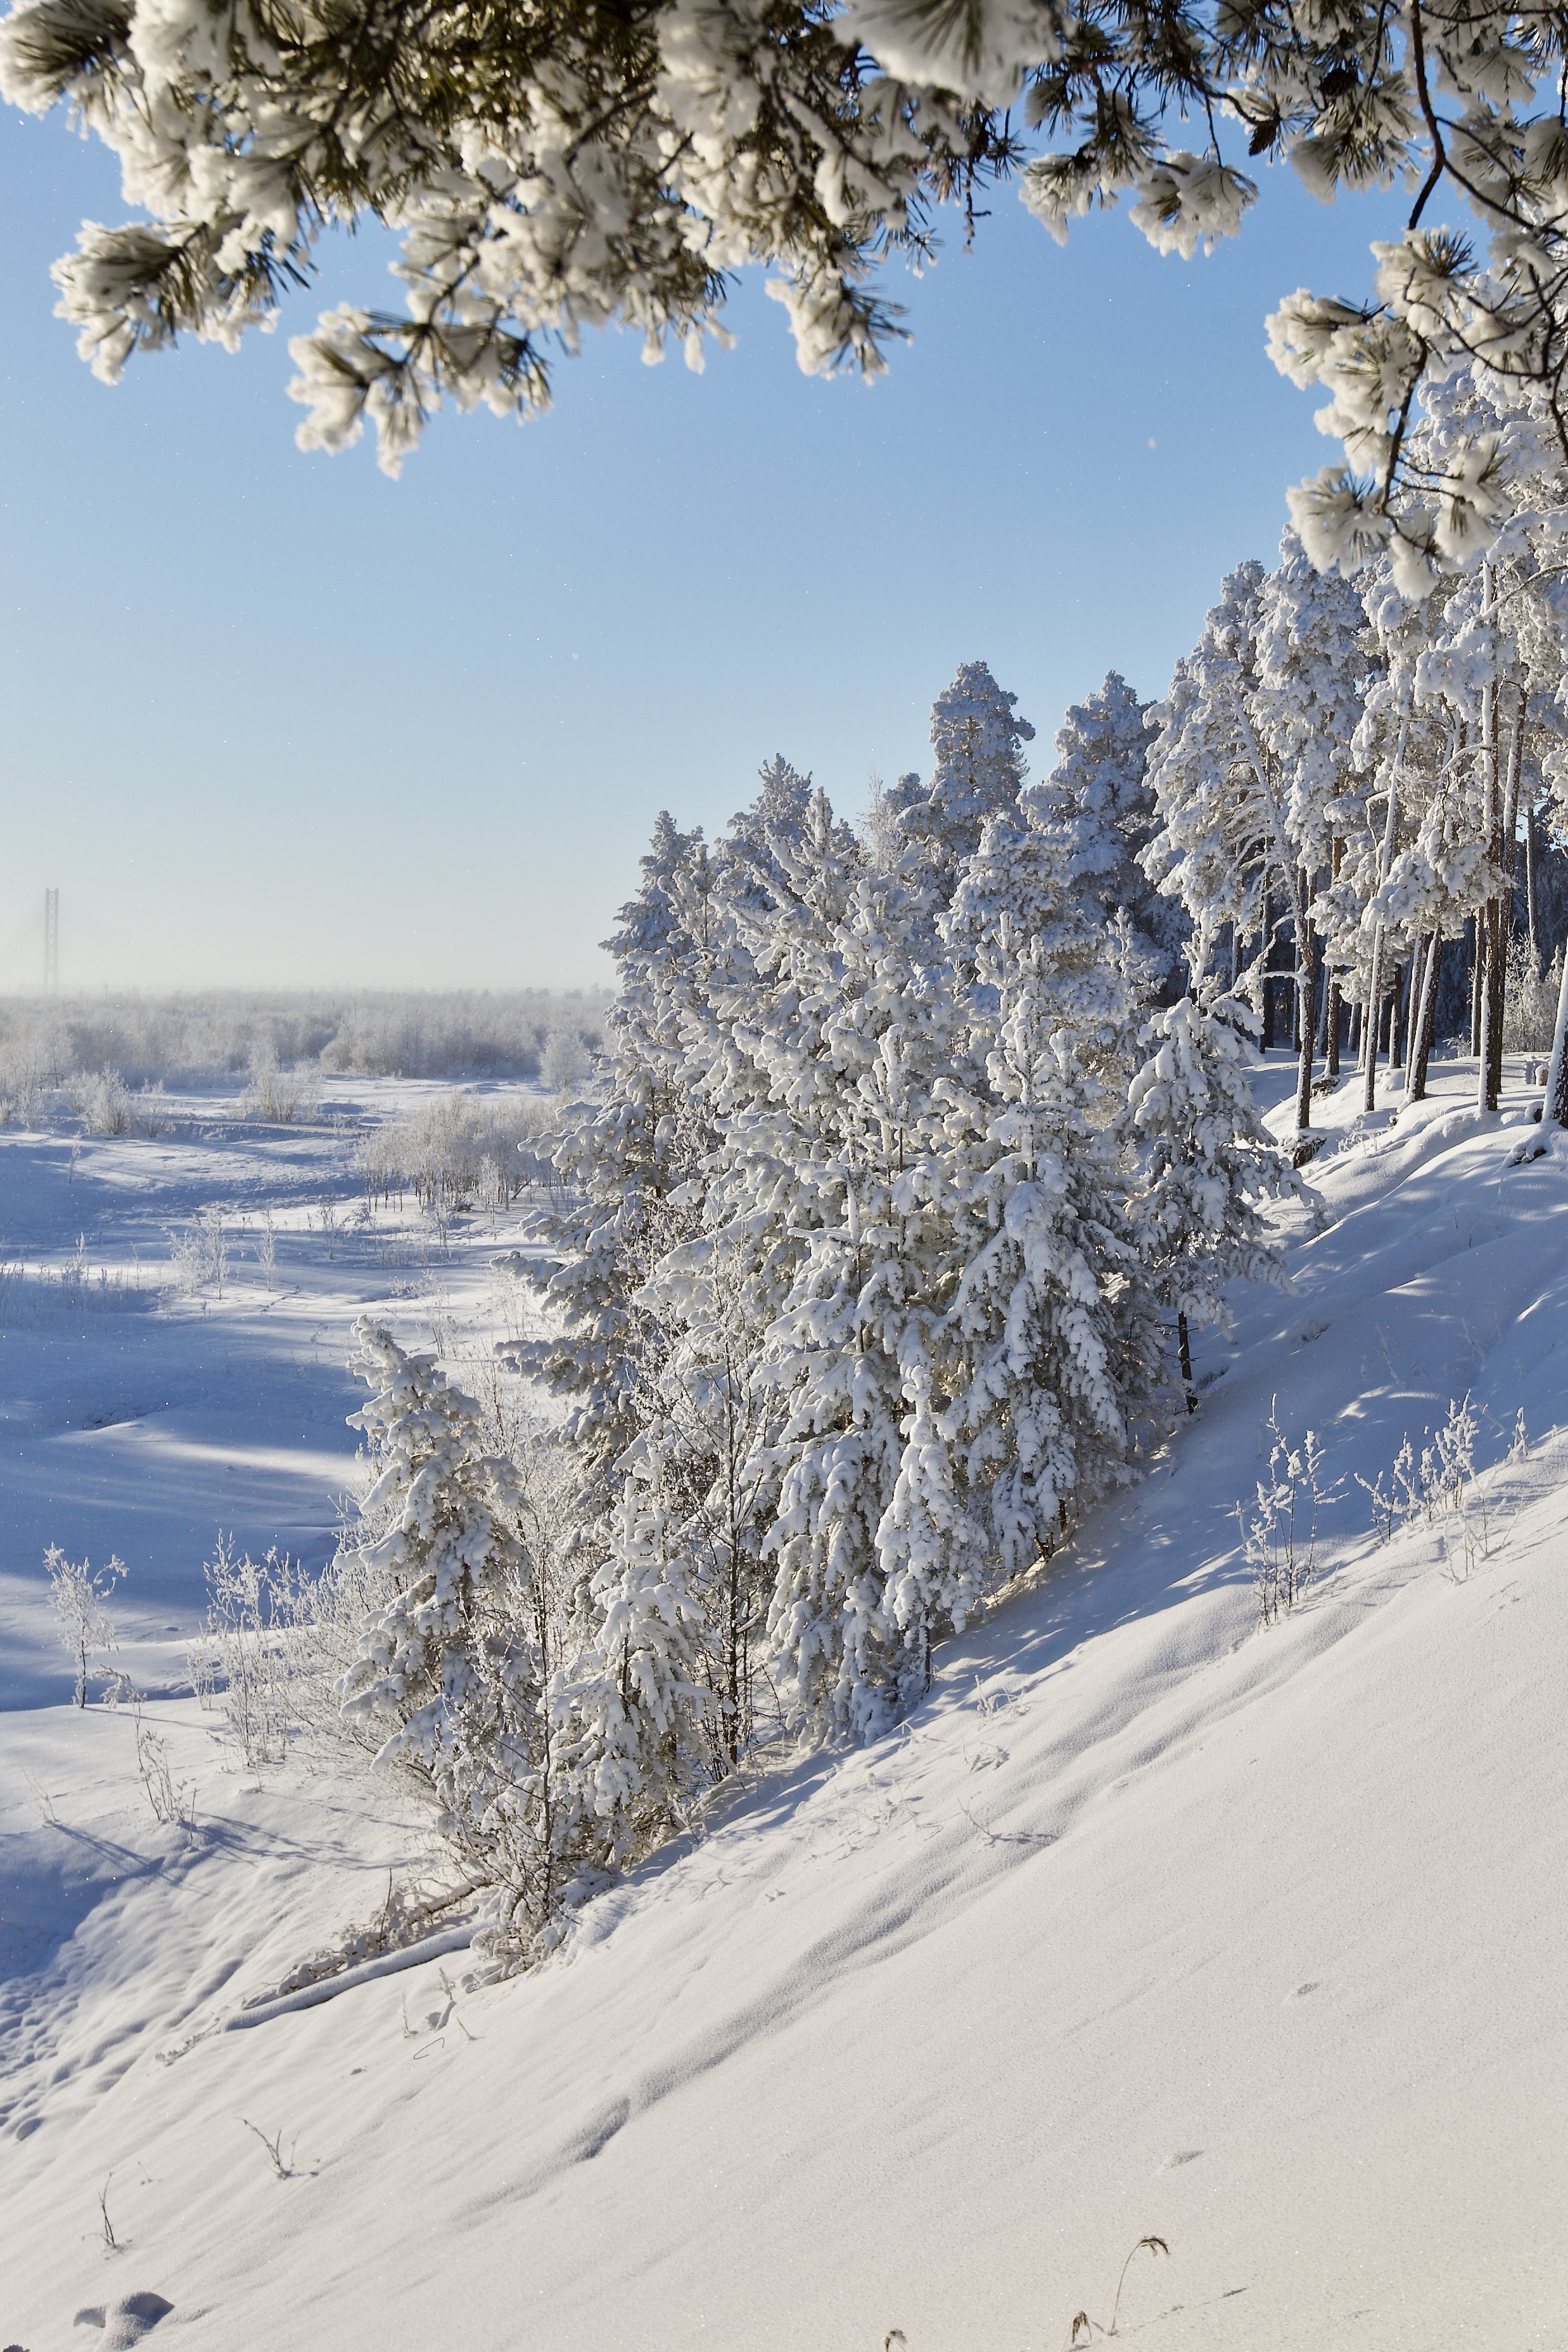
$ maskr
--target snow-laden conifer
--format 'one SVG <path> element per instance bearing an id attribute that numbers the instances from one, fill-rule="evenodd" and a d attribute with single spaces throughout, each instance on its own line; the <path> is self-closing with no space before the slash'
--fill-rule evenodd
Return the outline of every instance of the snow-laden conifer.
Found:
<path id="1" fill-rule="evenodd" d="M 517 1466 L 489 1446 L 477 1406 L 441 1371 L 431 1356 L 404 1351 L 382 1325 L 361 1319 L 355 1368 L 374 1393 L 351 1421 L 366 1433 L 372 1483 L 361 1507 L 363 1528 L 353 1564 L 357 1589 L 376 1598 L 337 1690 L 343 1716 L 378 1745 L 375 1762 L 409 1771 L 435 1799 L 437 1824 L 472 1890 L 489 1889 L 492 1932 L 515 1948 L 549 1936 L 563 1888 L 578 1868 L 577 1807 L 551 1756 L 546 1692 L 564 1661 L 565 1634 L 540 1543 L 525 1538 L 528 1517 Z"/>
<path id="2" fill-rule="evenodd" d="M 1015 714 L 1016 695 L 1000 688 L 983 660 L 964 664 L 931 709 L 930 738 L 936 756 L 932 775 L 925 783 L 913 774 L 902 778 L 893 793 L 906 839 L 920 844 L 939 898 L 949 899 L 964 862 L 976 851 L 988 817 L 1015 808 L 1028 775 L 1022 745 L 1034 738 L 1033 725 Z"/>
<path id="3" fill-rule="evenodd" d="M 933 901 L 917 876 L 870 874 L 852 842 L 843 842 L 824 800 L 806 840 L 778 845 L 789 886 L 756 955 L 760 984 L 749 1003 L 734 1007 L 735 1074 L 727 1128 L 735 1219 L 764 1257 L 771 1236 L 789 1245 L 780 1267 L 787 1279 L 757 1377 L 778 1400 L 766 1462 L 779 1496 L 769 1543 L 778 1559 L 768 1631 L 778 1674 L 798 1722 L 863 1737 L 883 1727 L 925 1672 L 924 1636 L 888 1617 L 876 1534 L 899 1478 L 906 1375 L 921 1356 L 944 1237 L 928 1153 L 934 1085 L 962 1048 L 949 986 L 936 955 Z"/>
<path id="4" fill-rule="evenodd" d="M 598 1478 L 597 1510 L 610 1509 L 615 1486 L 610 1471 L 639 1430 L 633 1397 L 645 1331 L 635 1310 L 635 1295 L 665 1250 L 692 1231 L 697 1219 L 687 1191 L 711 1140 L 701 1098 L 689 1083 L 688 1017 L 702 994 L 721 920 L 713 867 L 700 834 L 684 835 L 661 813 L 637 894 L 621 911 L 621 927 L 607 944 L 620 969 L 620 992 L 608 1021 L 596 1102 L 564 1125 L 555 1156 L 563 1191 L 537 1221 L 547 1255 L 541 1278 L 547 1316 L 555 1327 L 549 1339 L 520 1356 L 570 1407 L 566 1433 L 582 1465 L 585 1499 Z"/>
<path id="5" fill-rule="evenodd" d="M 579 1818 L 592 1824 L 596 1858 L 605 1868 L 619 1869 L 652 1847 L 679 1823 L 697 1781 L 693 1758 L 715 1708 L 714 1696 L 698 1679 L 697 1645 L 701 1612 L 664 1483 L 657 1433 L 638 1441 L 626 1462 L 607 1556 L 591 1581 L 593 1634 L 576 1657 L 553 1677 L 548 1696 L 554 1759 Z"/>
<path id="6" fill-rule="evenodd" d="M 1289 1287 L 1284 1262 L 1258 1207 L 1264 1201 L 1309 1197 L 1302 1179 L 1266 1130 L 1259 1115 L 1249 1075 L 1254 1019 L 1249 1007 L 1209 983 L 1156 1015 L 1148 1025 L 1144 1042 L 1154 1049 L 1128 1088 L 1128 1111 L 1139 1149 L 1136 1185 L 1129 1205 L 1139 1252 L 1153 1276 L 1166 1311 L 1176 1318 L 1181 1372 L 1190 1409 L 1195 1402 L 1188 1332 L 1228 1321 L 1227 1287 L 1239 1279 Z"/>
<path id="7" fill-rule="evenodd" d="M 950 1566 L 940 1603 L 958 1625 L 984 1584 L 1023 1569 L 1055 1547 L 1067 1525 L 1120 1473 L 1127 1458 L 1132 1409 L 1151 1396 L 1158 1377 L 1158 1335 L 1124 1210 L 1118 1143 L 1104 1088 L 1084 1066 L 1069 1007 L 1082 992 L 1081 975 L 1057 973 L 1043 939 L 1014 942 L 1004 922 L 990 946 L 996 1010 L 977 1025 L 986 1050 L 983 1086 L 965 1103 L 951 1096 L 964 1133 L 949 1176 L 961 1272 L 933 1346 L 949 1402 L 941 1425 L 955 1464 L 971 1536 L 965 1586 Z"/>
<path id="8" fill-rule="evenodd" d="M 1124 912 L 1132 926 L 1133 941 L 1163 979 L 1173 970 L 1186 927 L 1180 904 L 1156 892 L 1136 860 L 1156 830 L 1155 808 L 1146 777 L 1148 752 L 1159 730 L 1150 715 L 1154 705 L 1141 704 L 1121 674 L 1113 670 L 1082 704 L 1071 707 L 1054 740 L 1058 761 L 1047 778 L 1027 788 L 1025 801 L 1037 818 L 1056 830 L 1069 874 L 1092 893 L 1105 920 Z"/>

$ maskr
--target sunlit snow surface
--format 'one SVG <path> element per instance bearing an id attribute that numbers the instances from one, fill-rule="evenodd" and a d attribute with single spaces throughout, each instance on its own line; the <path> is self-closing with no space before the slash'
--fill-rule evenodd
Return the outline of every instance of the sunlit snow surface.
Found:
<path id="1" fill-rule="evenodd" d="M 941 1653 L 932 1696 L 887 1742 L 770 1774 L 685 1847 L 589 1908 L 561 1957 L 527 1980 L 451 2000 L 436 1965 L 395 1975 L 246 2032 L 212 2032 L 341 1924 L 368 1916 L 413 1832 L 393 1809 L 320 1775 L 225 1772 L 208 1716 L 176 1696 L 149 1709 L 199 1795 L 196 1843 L 152 1823 L 122 1713 L 74 1711 L 44 1604 L 43 1545 L 124 1557 L 127 1660 L 142 1688 L 173 1693 L 215 1530 L 322 1558 L 353 1468 L 347 1328 L 368 1301 L 411 1338 L 475 1359 L 508 1311 L 489 1261 L 516 1234 L 505 1217 L 434 1236 L 411 1214 L 355 1231 L 347 1134 L 206 1128 L 142 1143 L 0 1138 L 0 1255 L 58 1267 L 75 1248 L 143 1285 L 123 1307 L 67 1313 L 56 1300 L 0 1328 L 0 2340 L 34 2351 L 140 2340 L 128 2296 L 166 2300 L 155 2346 L 330 2352 L 675 2352 L 695 2345 L 873 2352 L 899 2326 L 912 2352 L 1057 2352 L 1080 2308 L 1106 2324 L 1123 2257 L 1147 2232 L 1169 2243 L 1128 2272 L 1118 2332 L 1153 2348 L 1568 2346 L 1563 2216 L 1568 2199 L 1568 1559 L 1558 1487 L 1567 1466 L 1568 1159 L 1514 1163 L 1527 1097 L 1512 1083 L 1501 1123 L 1470 1112 L 1471 1070 L 1446 1064 L 1424 1108 L 1357 1121 L 1353 1080 L 1325 1112 L 1324 1230 L 1292 1220 L 1297 1296 L 1242 1297 L 1235 1339 L 1201 1345 L 1202 1408 L 1143 1484 L 1097 1517 L 1035 1589 Z M 1468 1390 L 1496 1462 L 1523 1406 L 1533 1453 L 1496 1474 L 1488 1559 L 1425 1526 L 1376 1549 L 1362 1487 Z M 1323 1515 L 1327 1572 L 1294 1617 L 1261 1632 L 1234 1513 L 1263 1466 L 1273 1398 L 1286 1431 L 1318 1430 L 1343 1497 Z M 223 1301 L 172 1298 L 162 1228 L 211 1200 L 276 1220 L 278 1274 L 269 1296 L 237 1244 Z M 401 1091 L 344 1083 L 344 1105 L 375 1116 Z M 1291 1078 L 1282 1058 L 1259 1078 L 1283 1127 Z M 245 2118 L 282 2141 L 283 2179 Z"/>

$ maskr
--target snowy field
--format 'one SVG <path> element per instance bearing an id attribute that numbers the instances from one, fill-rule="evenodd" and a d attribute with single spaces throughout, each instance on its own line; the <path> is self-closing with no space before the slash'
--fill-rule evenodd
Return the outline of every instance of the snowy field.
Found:
<path id="1" fill-rule="evenodd" d="M 365 1306 L 476 1373 L 520 1307 L 492 1260 L 517 1240 L 518 1216 L 360 1215 L 353 1134 L 430 1090 L 338 1078 L 310 1129 L 245 1127 L 192 1098 L 159 1139 L 0 1136 L 0 2338 L 32 2352 L 99 2343 L 324 2352 L 873 2352 L 897 2327 L 913 2352 L 1058 2352 L 1081 2309 L 1104 2326 L 1131 2248 L 1118 2333 L 1157 2350 L 1568 2346 L 1561 2224 L 1568 2189 L 1567 1555 L 1559 1491 L 1568 1462 L 1568 1161 L 1534 1148 L 1518 1062 L 1499 1118 L 1472 1112 L 1473 1066 L 1448 1062 L 1406 1118 L 1356 1117 L 1354 1078 L 1324 1109 L 1323 1226 L 1291 1213 L 1295 1297 L 1242 1297 L 1234 1339 L 1200 1347 L 1201 1408 L 1141 1485 L 1097 1516 L 1033 1588 L 942 1651 L 931 1696 L 881 1746 L 783 1767 L 581 1916 L 563 1951 L 528 1979 L 470 1993 L 459 1952 L 229 2031 L 313 1947 L 373 1911 L 418 1830 L 389 1800 L 302 1767 L 235 1771 L 183 1678 L 216 1535 L 322 1562 L 353 1479 L 349 1328 Z M 46 1545 L 124 1562 L 120 1656 L 195 1803 L 193 1834 L 153 1821 L 125 1708 L 73 1709 L 42 1568 Z M 1270 1412 L 1292 1441 L 1312 1427 L 1326 1451 L 1315 1571 L 1299 1605 L 1264 1630 L 1235 1511 L 1268 1468 Z M 1461 1501 L 1377 1541 L 1366 1490 L 1468 1394 L 1479 1418 L 1476 1478 Z M 173 1284 L 170 1239 L 215 1206 L 226 1234 L 223 1296 Z M 1293 1069 L 1281 1055 L 1258 1079 L 1284 1133 Z"/>

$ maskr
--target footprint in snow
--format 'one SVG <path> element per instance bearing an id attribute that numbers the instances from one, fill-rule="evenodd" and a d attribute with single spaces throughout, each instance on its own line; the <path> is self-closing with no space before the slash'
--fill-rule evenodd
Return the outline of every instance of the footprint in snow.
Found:
<path id="1" fill-rule="evenodd" d="M 1199 2159 L 1205 2154 L 1201 2148 L 1187 2148 L 1175 2151 L 1168 2157 L 1161 2169 L 1170 2171 Z"/>
<path id="2" fill-rule="evenodd" d="M 103 2352 L 130 2352 L 173 2307 L 172 2304 L 154 2292 L 143 2291 L 128 2295 L 107 2306 L 86 2306 L 76 2313 L 74 2325 L 103 2330 Z"/>

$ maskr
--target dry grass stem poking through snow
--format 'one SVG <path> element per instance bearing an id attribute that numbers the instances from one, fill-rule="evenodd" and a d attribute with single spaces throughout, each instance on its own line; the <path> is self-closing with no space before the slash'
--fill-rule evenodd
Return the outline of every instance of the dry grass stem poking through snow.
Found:
<path id="1" fill-rule="evenodd" d="M 1153 2254 L 1164 2254 L 1168 2258 L 1170 2251 L 1167 2242 L 1158 2235 L 1149 2234 L 1140 2238 L 1124 2261 L 1118 2281 L 1109 2327 L 1101 2326 L 1085 2310 L 1080 2310 L 1071 2320 L 1069 2340 L 1070 2347 L 1080 2341 L 1090 2342 L 1096 2333 L 1103 2336 L 1114 2336 L 1117 2332 L 1120 2301 L 1127 2273 L 1137 2252 L 1146 2249 Z"/>
<path id="2" fill-rule="evenodd" d="M 276 2176 L 280 2179 L 292 2179 L 292 2159 L 298 2141 L 291 2143 L 289 2161 L 286 2163 L 281 2155 L 281 2126 L 271 2140 L 257 2126 L 243 2116 L 241 2122 L 258 2137 L 273 2165 Z"/>

